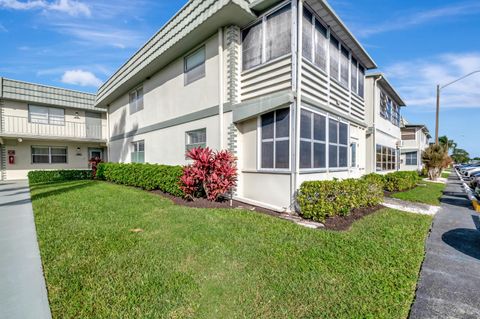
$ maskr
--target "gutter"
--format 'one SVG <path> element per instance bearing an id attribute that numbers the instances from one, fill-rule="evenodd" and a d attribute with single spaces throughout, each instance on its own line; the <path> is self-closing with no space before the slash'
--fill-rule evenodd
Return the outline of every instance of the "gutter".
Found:
<path id="1" fill-rule="evenodd" d="M 224 149 L 224 141 L 223 137 L 224 127 L 224 58 L 223 54 L 224 48 L 223 41 L 224 43 L 223 31 L 223 27 L 218 28 L 218 45 L 219 67 L 219 125 L 219 149 L 222 150 Z"/>
<path id="2" fill-rule="evenodd" d="M 377 127 L 376 129 L 377 105 L 376 100 L 377 94 L 376 96 L 377 91 L 378 83 L 383 77 L 382 75 L 378 75 L 380 76 L 374 81 L 373 90 L 373 120 L 374 118 L 373 125 L 373 154 L 371 164 L 373 163 L 372 168 L 372 172 L 376 172 L 376 138 L 377 132 L 376 134 Z"/>

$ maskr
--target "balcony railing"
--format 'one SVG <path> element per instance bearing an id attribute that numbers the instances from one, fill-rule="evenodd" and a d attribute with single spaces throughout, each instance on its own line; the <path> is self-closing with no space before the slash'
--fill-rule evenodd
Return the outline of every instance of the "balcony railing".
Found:
<path id="1" fill-rule="evenodd" d="M 15 116 L 7 116 L 2 117 L 3 121 L 1 129 L 1 133 L 11 135 L 47 137 L 70 138 L 92 140 L 102 140 L 106 139 L 106 125 L 89 124 L 80 122 L 62 121 L 55 124 L 31 123 L 27 117 Z"/>

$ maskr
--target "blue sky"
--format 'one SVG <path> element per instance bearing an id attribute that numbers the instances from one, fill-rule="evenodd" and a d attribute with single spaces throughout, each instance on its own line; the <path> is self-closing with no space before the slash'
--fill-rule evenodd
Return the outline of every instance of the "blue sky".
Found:
<path id="1" fill-rule="evenodd" d="M 179 9 L 184 5 L 185 0 L 145 0 L 137 1 L 119 0 L 115 1 L 103 0 L 0 0 L 0 76 L 93 92 Z M 480 68 L 480 0 L 329 0 L 332 6 L 357 37 L 409 105 L 402 113 L 412 123 L 425 123 L 434 133 L 434 121 L 435 85 L 447 83 L 455 78 Z M 454 139 L 473 156 L 480 156 L 480 130 L 474 120 L 480 118 L 480 73 L 445 89 L 442 93 L 442 105 L 440 133 Z"/>

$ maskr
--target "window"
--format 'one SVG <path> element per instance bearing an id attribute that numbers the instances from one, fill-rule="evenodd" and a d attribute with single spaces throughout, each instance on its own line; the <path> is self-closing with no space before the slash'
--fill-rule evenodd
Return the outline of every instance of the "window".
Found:
<path id="1" fill-rule="evenodd" d="M 380 91 L 380 114 L 382 118 L 387 119 L 387 95 L 382 91 Z"/>
<path id="2" fill-rule="evenodd" d="M 203 46 L 184 58 L 184 81 L 185 85 L 189 84 L 195 81 L 204 77 L 205 75 L 205 62 L 206 58 L 205 47 Z"/>
<path id="3" fill-rule="evenodd" d="M 58 125 L 62 126 L 65 125 L 65 110 L 60 108 L 47 107 L 39 106 L 29 105 L 29 123 L 39 124 Z"/>
<path id="4" fill-rule="evenodd" d="M 32 146 L 31 150 L 32 160 L 32 164 L 63 164 L 67 163 L 67 147 L 37 146 Z"/>
<path id="5" fill-rule="evenodd" d="M 242 31 L 242 58 L 243 70 L 247 70 L 259 65 L 287 54 L 291 52 L 291 6 L 288 4 L 271 13 L 262 17 L 260 21 Z"/>
<path id="6" fill-rule="evenodd" d="M 342 122 L 333 119 L 329 119 L 329 168 L 344 168 L 348 166 L 348 125 Z"/>
<path id="7" fill-rule="evenodd" d="M 376 167 L 377 171 L 381 171 L 396 170 L 397 168 L 397 159 L 398 153 L 396 149 L 379 145 L 377 145 L 376 148 Z"/>
<path id="8" fill-rule="evenodd" d="M 330 75 L 333 79 L 338 80 L 339 80 L 339 62 L 340 58 L 339 47 L 339 42 L 335 37 L 331 36 L 330 39 Z"/>
<path id="9" fill-rule="evenodd" d="M 200 129 L 192 131 L 186 132 L 186 151 L 188 151 L 194 148 L 196 148 L 200 147 L 205 148 L 206 146 L 206 128 L 202 128 L 204 129 Z"/>
<path id="10" fill-rule="evenodd" d="M 417 152 L 407 152 L 409 153 L 405 153 L 406 159 L 406 165 L 418 165 L 418 159 Z"/>
<path id="11" fill-rule="evenodd" d="M 349 60 L 349 51 L 345 48 L 342 45 L 341 52 L 340 60 L 341 72 L 341 76 L 340 81 L 341 85 L 348 89 L 349 85 L 349 68 L 350 64 Z"/>
<path id="12" fill-rule="evenodd" d="M 132 150 L 131 155 L 131 162 L 134 163 L 144 163 L 145 161 L 145 145 L 143 140 L 141 141 L 136 141 L 131 143 Z"/>
<path id="13" fill-rule="evenodd" d="M 354 142 L 352 143 L 351 144 L 351 167 L 356 167 L 357 165 L 357 144 L 358 143 Z"/>
<path id="14" fill-rule="evenodd" d="M 358 94 L 358 63 L 356 59 L 352 57 L 351 64 L 351 91 Z"/>
<path id="15" fill-rule="evenodd" d="M 414 128 L 406 128 L 401 130 L 401 136 L 402 140 L 416 140 L 416 129 Z"/>
<path id="16" fill-rule="evenodd" d="M 358 86 L 358 95 L 363 98 L 364 98 L 364 88 L 365 72 L 365 68 L 359 65 L 359 69 Z"/>
<path id="17" fill-rule="evenodd" d="M 261 131 L 261 136 L 260 165 L 262 169 L 289 169 L 289 142 L 290 120 L 290 111 L 288 108 L 279 110 L 262 115 L 260 119 Z"/>
<path id="18" fill-rule="evenodd" d="M 386 114 L 386 119 L 390 121 L 391 121 L 392 117 L 392 113 L 393 103 L 390 97 L 387 97 Z"/>
<path id="19" fill-rule="evenodd" d="M 129 104 L 130 114 L 132 114 L 140 110 L 142 110 L 144 105 L 143 100 L 143 87 L 140 87 L 130 92 L 129 97 Z"/>
<path id="20" fill-rule="evenodd" d="M 314 16 L 311 12 L 306 9 L 304 11 L 303 30 L 302 39 L 303 56 L 313 63 L 317 66 L 324 71 L 326 71 L 327 43 L 328 45 L 327 34 L 327 30 L 321 22 L 317 19 Z"/>
<path id="21" fill-rule="evenodd" d="M 305 169 L 317 169 L 326 168 L 326 116 L 304 110 L 302 110 L 301 113 L 300 138 L 300 168 Z"/>
<path id="22" fill-rule="evenodd" d="M 392 123 L 397 126 L 400 126 L 400 107 L 395 103 L 393 104 L 392 117 Z"/>

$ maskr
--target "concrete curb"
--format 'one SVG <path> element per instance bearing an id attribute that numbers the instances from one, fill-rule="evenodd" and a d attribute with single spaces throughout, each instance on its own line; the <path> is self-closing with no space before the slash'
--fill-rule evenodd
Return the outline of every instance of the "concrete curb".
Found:
<path id="1" fill-rule="evenodd" d="M 457 176 L 458 176 L 462 183 L 462 187 L 466 194 L 467 194 L 468 198 L 472 203 L 472 205 L 475 211 L 480 213 L 480 204 L 477 198 L 472 190 L 464 180 L 463 178 L 457 170 L 456 172 Z"/>

